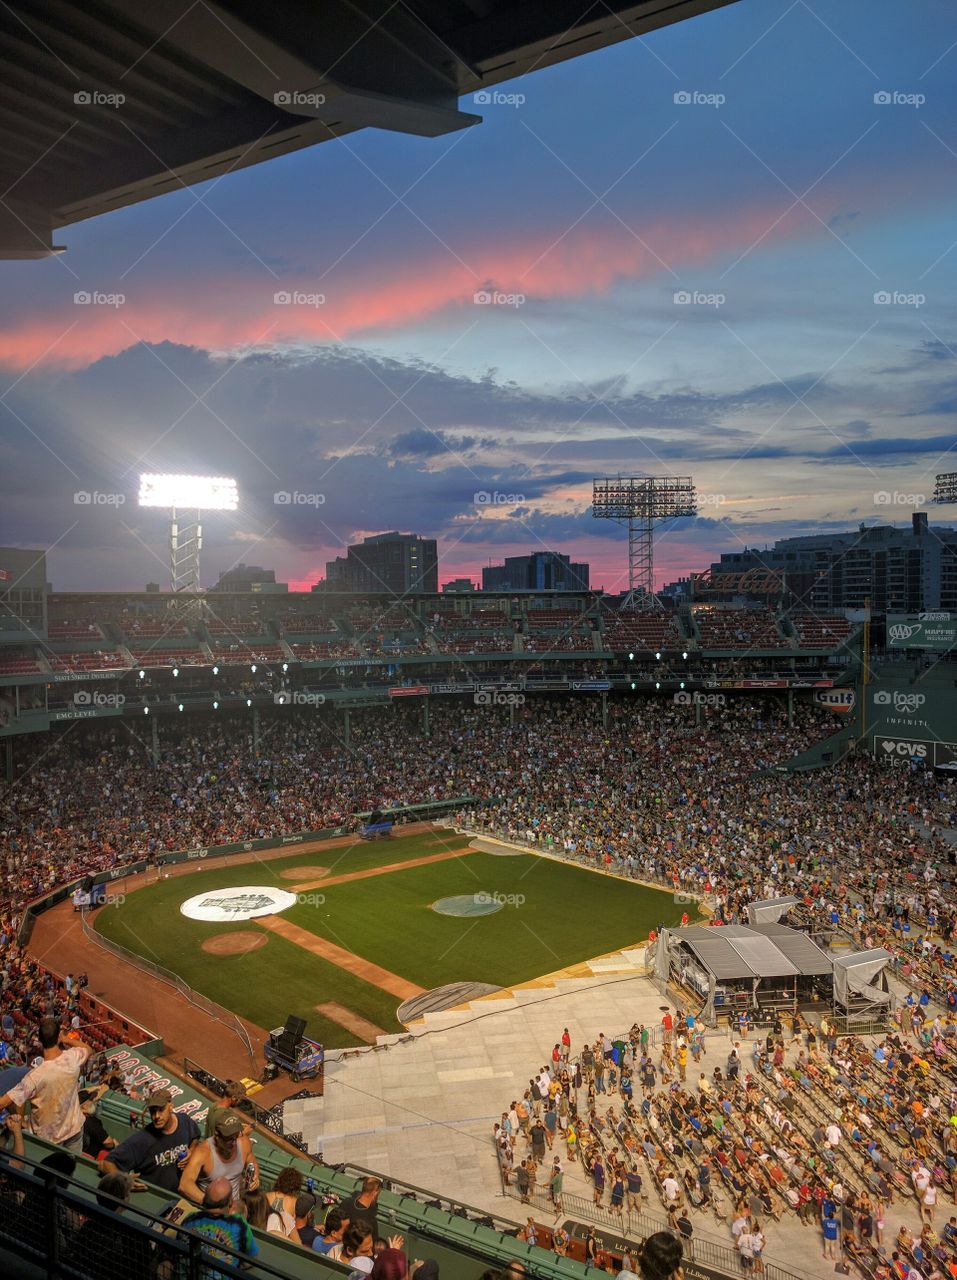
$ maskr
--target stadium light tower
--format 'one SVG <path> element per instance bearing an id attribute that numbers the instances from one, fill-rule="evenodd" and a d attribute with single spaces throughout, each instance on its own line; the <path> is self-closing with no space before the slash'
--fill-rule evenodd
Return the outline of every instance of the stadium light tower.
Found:
<path id="1" fill-rule="evenodd" d="M 169 545 L 171 588 L 173 593 L 200 591 L 200 552 L 202 548 L 201 511 L 206 510 L 237 510 L 238 498 L 236 481 L 232 478 L 174 474 L 143 474 L 140 478 L 139 503 L 141 507 L 161 508 L 170 510 Z"/>
<path id="2" fill-rule="evenodd" d="M 627 524 L 629 539 L 629 591 L 621 607 L 650 609 L 660 606 L 654 591 L 653 567 L 654 521 L 697 515 L 695 488 L 691 477 L 618 476 L 597 478 L 593 482 L 593 517 L 601 519 L 611 519 Z"/>
<path id="3" fill-rule="evenodd" d="M 933 502 L 937 504 L 957 504 L 957 472 L 952 473 L 940 473 L 936 475 Z"/>

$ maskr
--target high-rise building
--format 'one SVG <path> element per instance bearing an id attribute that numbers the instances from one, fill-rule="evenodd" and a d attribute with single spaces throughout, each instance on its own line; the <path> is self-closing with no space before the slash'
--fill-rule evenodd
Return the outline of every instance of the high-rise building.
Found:
<path id="1" fill-rule="evenodd" d="M 710 569 L 710 589 L 715 596 L 730 596 L 748 588 L 742 577 L 751 571 L 769 570 L 783 580 L 785 597 L 819 611 L 862 607 L 868 599 L 874 612 L 910 613 L 925 610 L 957 611 L 957 529 L 929 526 L 927 513 L 914 512 L 910 527 L 861 525 L 856 531 L 794 537 L 780 540 L 767 550 L 750 549 L 724 554 Z"/>
<path id="2" fill-rule="evenodd" d="M 242 592 L 275 593 L 288 591 L 288 583 L 276 583 L 274 570 L 241 563 L 221 574 L 216 585 L 209 589 L 214 592 Z"/>
<path id="3" fill-rule="evenodd" d="M 346 556 L 327 563 L 324 590 L 402 595 L 411 592 L 437 593 L 438 587 L 437 540 L 423 538 L 418 535 L 391 532 L 366 537 L 362 543 L 348 547 Z"/>
<path id="4" fill-rule="evenodd" d="M 45 634 L 47 622 L 46 606 L 49 587 L 46 577 L 46 560 L 44 550 L 0 547 L 0 631 L 17 638 L 30 638 L 38 632 Z"/>
<path id="5" fill-rule="evenodd" d="M 488 592 L 542 590 L 575 591 L 588 590 L 590 567 L 587 563 L 572 563 L 567 555 L 551 551 L 539 551 L 524 556 L 506 557 L 502 565 L 485 567 L 482 571 L 482 590 Z"/>

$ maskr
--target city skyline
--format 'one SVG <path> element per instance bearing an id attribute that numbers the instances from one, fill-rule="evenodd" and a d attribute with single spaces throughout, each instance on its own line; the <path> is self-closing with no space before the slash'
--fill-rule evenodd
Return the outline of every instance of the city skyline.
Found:
<path id="1" fill-rule="evenodd" d="M 816 3 L 742 3 L 500 86 L 485 103 L 462 102 L 485 122 L 450 138 L 425 139 L 368 131 L 66 229 L 63 258 L 0 266 L 0 543 L 45 547 L 58 589 L 135 589 L 164 575 L 164 519 L 135 507 L 139 470 L 236 475 L 240 510 L 204 519 L 206 579 L 242 560 L 274 565 L 291 586 L 311 587 L 345 546 L 392 527 L 438 540 L 440 584 L 511 556 L 552 548 L 592 565 L 592 581 L 614 592 L 627 586 L 626 534 L 589 516 L 592 476 L 613 472 L 694 475 L 702 514 L 663 530 L 655 545 L 658 587 L 737 549 L 887 519 L 901 525 L 930 500 L 935 472 L 956 470 L 957 346 L 953 300 L 956 251 L 950 210 L 957 187 L 953 26 L 945 4 L 924 0 L 917 25 L 893 3 L 851 0 L 835 14 Z"/>

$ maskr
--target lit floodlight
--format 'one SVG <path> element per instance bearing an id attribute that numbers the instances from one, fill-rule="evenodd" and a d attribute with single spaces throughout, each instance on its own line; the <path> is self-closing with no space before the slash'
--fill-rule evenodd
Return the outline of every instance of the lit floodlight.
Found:
<path id="1" fill-rule="evenodd" d="M 236 510 L 238 506 L 237 482 L 233 478 L 175 474 L 142 474 L 140 478 L 139 505 L 144 507 L 207 510 Z"/>
<path id="2" fill-rule="evenodd" d="M 252 700 L 248 698 L 246 700 L 246 704 L 248 708 L 252 708 Z"/>
<path id="3" fill-rule="evenodd" d="M 145 670 L 141 669 L 140 669 L 138 673 L 138 678 L 141 679 L 141 680 L 145 678 Z"/>
<path id="4" fill-rule="evenodd" d="M 148 715 L 149 713 L 149 707 L 144 707 L 143 712 L 144 710 L 144 715 Z"/>
<path id="5" fill-rule="evenodd" d="M 219 705 L 218 701 L 214 701 L 212 705 L 212 706 L 214 710 L 218 710 L 219 709 Z"/>
<path id="6" fill-rule="evenodd" d="M 180 703 L 179 705 L 178 703 L 178 710 L 181 712 L 185 711 L 184 710 L 184 704 Z"/>
<path id="7" fill-rule="evenodd" d="M 200 554 L 202 547 L 201 511 L 235 511 L 238 506 L 237 482 L 233 478 L 175 474 L 141 474 L 138 504 L 145 508 L 161 508 L 169 511 L 169 554 L 171 589 L 175 593 L 184 592 L 191 593 L 200 592 Z"/>
<path id="8" fill-rule="evenodd" d="M 251 673 L 255 674 L 257 670 L 257 665 L 255 664 L 251 664 Z"/>
<path id="9" fill-rule="evenodd" d="M 173 667 L 172 672 L 173 678 L 178 677 L 179 673 L 179 669 L 177 667 Z"/>
<path id="10" fill-rule="evenodd" d="M 212 669 L 212 674 L 214 675 L 218 675 L 219 673 L 219 669 L 218 665 L 214 665 Z"/>

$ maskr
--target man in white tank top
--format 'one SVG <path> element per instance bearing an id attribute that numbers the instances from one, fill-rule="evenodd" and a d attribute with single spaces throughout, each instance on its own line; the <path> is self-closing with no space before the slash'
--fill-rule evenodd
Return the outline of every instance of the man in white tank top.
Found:
<path id="1" fill-rule="evenodd" d="M 202 1203 L 205 1190 L 214 1179 L 224 1178 L 229 1181 L 233 1191 L 234 1200 L 238 1200 L 244 1190 L 259 1188 L 259 1168 L 249 1138 L 242 1133 L 243 1124 L 239 1115 L 233 1111 L 224 1111 L 217 1119 L 212 1137 L 195 1145 L 183 1170 L 179 1184 L 180 1194 L 197 1203 Z"/>

